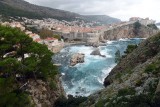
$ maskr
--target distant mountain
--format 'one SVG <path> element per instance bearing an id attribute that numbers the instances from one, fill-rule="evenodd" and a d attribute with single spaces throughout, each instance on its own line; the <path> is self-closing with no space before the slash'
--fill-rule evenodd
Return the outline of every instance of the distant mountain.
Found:
<path id="1" fill-rule="evenodd" d="M 122 22 L 120 21 L 122 20 L 115 18 L 105 15 L 85 15 L 84 18 L 85 20 L 90 21 L 96 21 L 100 22 L 104 24 L 109 24 L 118 22 Z"/>
<path id="2" fill-rule="evenodd" d="M 0 11 L 2 14 L 14 16 L 14 15 L 17 16 L 34 17 L 41 18 L 45 18 L 50 17 L 60 19 L 68 19 L 72 18 L 73 19 L 79 16 L 81 16 L 75 13 L 74 13 L 61 10 L 49 8 L 47 7 L 38 6 L 33 4 L 31 4 L 23 0 L 0 0 Z"/>
<path id="3" fill-rule="evenodd" d="M 160 22 L 159 22 L 157 23 L 155 24 L 159 26 L 160 26 Z"/>
<path id="4" fill-rule="evenodd" d="M 23 0 L 0 0 L 0 14 L 8 16 L 16 16 L 32 18 L 53 18 L 61 20 L 70 20 L 81 19 L 85 21 L 97 21 L 101 23 L 108 24 L 118 22 L 120 22 L 120 20 L 118 19 L 103 15 L 87 15 L 87 16 L 67 11 L 56 9 L 40 6 L 39 6 L 32 4 L 29 3 Z"/>

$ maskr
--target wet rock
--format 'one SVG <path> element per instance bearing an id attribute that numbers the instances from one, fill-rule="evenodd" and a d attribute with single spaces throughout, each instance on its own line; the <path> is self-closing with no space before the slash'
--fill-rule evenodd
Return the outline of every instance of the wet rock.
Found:
<path id="1" fill-rule="evenodd" d="M 105 55 L 101 55 L 100 51 L 97 47 L 90 55 L 98 55 L 102 57 L 107 57 Z"/>
<path id="2" fill-rule="evenodd" d="M 70 64 L 72 66 L 74 66 L 79 63 L 83 63 L 84 61 L 84 59 L 85 55 L 81 53 L 77 53 L 75 54 L 71 57 Z"/>
<path id="3" fill-rule="evenodd" d="M 106 87 L 111 84 L 111 79 L 110 81 L 107 77 L 104 82 L 104 86 Z"/>
<path id="4" fill-rule="evenodd" d="M 107 57 L 104 55 L 99 55 L 102 57 Z"/>
<path id="5" fill-rule="evenodd" d="M 98 48 L 94 50 L 90 55 L 99 55 L 100 57 L 101 54 L 99 49 Z"/>

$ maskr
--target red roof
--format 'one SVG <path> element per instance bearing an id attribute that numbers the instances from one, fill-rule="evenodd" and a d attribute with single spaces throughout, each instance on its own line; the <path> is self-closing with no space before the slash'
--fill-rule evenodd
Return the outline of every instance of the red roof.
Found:
<path id="1" fill-rule="evenodd" d="M 51 40 L 57 40 L 57 38 L 49 37 L 44 40 L 46 40 L 50 41 Z"/>
<path id="2" fill-rule="evenodd" d="M 40 40 L 42 39 L 38 38 L 33 41 L 37 42 L 42 41 Z"/>

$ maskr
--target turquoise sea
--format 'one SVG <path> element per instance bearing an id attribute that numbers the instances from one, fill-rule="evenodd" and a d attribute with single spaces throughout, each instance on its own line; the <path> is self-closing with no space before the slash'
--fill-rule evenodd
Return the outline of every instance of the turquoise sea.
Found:
<path id="1" fill-rule="evenodd" d="M 66 93 L 75 96 L 88 96 L 93 93 L 99 90 L 104 88 L 103 83 L 103 82 L 105 78 L 113 68 L 115 65 L 116 67 L 115 58 L 115 53 L 118 49 L 123 56 L 124 52 L 129 44 L 138 44 L 144 39 L 137 38 L 133 38 L 135 39 L 121 39 L 117 41 L 108 41 L 106 44 L 106 46 L 101 46 L 99 47 L 101 54 L 106 56 L 107 57 L 93 56 L 89 54 L 96 48 L 90 46 L 78 45 L 65 47 L 61 52 L 55 55 L 54 55 L 53 59 L 54 63 L 59 63 L 63 65 L 60 67 L 59 68 L 60 73 L 62 74 L 61 78 L 62 82 L 62 84 Z M 85 62 L 81 64 L 77 64 L 76 66 L 72 67 L 70 67 L 70 59 L 73 54 L 75 54 L 76 53 L 84 53 L 85 55 Z"/>

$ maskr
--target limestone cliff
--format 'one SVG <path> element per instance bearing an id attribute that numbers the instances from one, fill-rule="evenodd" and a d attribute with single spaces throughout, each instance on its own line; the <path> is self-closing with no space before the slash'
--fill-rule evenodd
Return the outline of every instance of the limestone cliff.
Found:
<path id="1" fill-rule="evenodd" d="M 60 97 L 65 96 L 65 93 L 61 84 L 61 81 L 58 79 L 61 78 L 57 75 L 56 77 L 48 82 L 40 80 L 29 80 L 27 85 L 26 86 L 26 91 L 29 92 L 29 95 L 31 99 L 31 101 L 34 106 L 35 107 L 53 107 L 54 104 L 56 100 Z"/>
<path id="2" fill-rule="evenodd" d="M 103 37 L 104 39 L 109 40 L 116 40 L 122 38 L 147 38 L 151 36 L 152 35 L 156 34 L 158 31 L 157 29 L 153 29 L 152 27 L 141 25 L 140 23 L 136 22 L 134 23 L 123 24 L 116 27 L 114 27 L 105 31 L 104 30 Z"/>
<path id="3" fill-rule="evenodd" d="M 141 43 L 137 48 L 133 50 L 133 52 L 129 54 L 124 58 L 122 58 L 120 62 L 118 64 L 109 74 L 106 78 L 104 82 L 104 84 L 106 88 L 89 96 L 87 101 L 82 104 L 82 106 L 89 107 L 160 107 L 160 55 L 160 33 L 150 38 L 149 38 Z"/>

